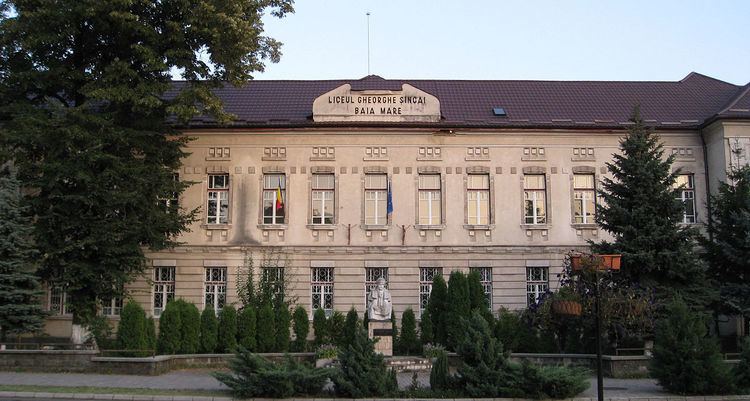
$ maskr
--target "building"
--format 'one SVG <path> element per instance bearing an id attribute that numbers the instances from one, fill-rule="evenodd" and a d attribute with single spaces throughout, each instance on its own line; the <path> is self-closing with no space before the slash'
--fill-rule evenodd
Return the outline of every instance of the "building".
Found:
<path id="1" fill-rule="evenodd" d="M 181 297 L 202 307 L 217 308 L 236 301 L 237 271 L 248 249 L 258 258 L 264 250 L 282 247 L 287 254 L 285 271 L 293 277 L 295 294 L 306 309 L 347 310 L 352 306 L 363 312 L 367 289 L 381 275 L 387 278 L 398 316 L 409 306 L 418 312 L 425 304 L 434 275 L 473 269 L 480 271 L 492 307 L 522 308 L 548 288 L 555 289 L 565 253 L 585 246 L 587 240 L 607 237 L 594 223 L 597 183 L 608 174 L 605 165 L 616 151 L 634 106 L 640 104 L 645 122 L 655 127 L 668 151 L 676 156 L 675 168 L 681 168 L 682 200 L 687 204 L 683 224 L 703 224 L 706 220 L 705 203 L 709 190 L 715 190 L 730 163 L 747 163 L 749 159 L 733 160 L 731 150 L 740 147 L 750 154 L 750 85 L 736 86 L 694 72 L 677 82 L 600 82 L 388 80 L 373 75 L 357 80 L 307 81 L 254 81 L 244 88 L 228 88 L 218 91 L 228 111 L 238 116 L 231 126 L 219 126 L 210 119 L 195 119 L 183 131 L 194 138 L 177 179 L 195 182 L 177 201 L 185 208 L 202 207 L 200 218 L 181 239 L 185 244 L 173 250 L 148 254 L 153 269 L 129 287 L 130 295 L 157 317 L 169 297 Z M 51 317 L 47 329 L 51 335 L 69 335 L 70 319 L 65 313 L 65 293 L 52 287 L 45 302 L 58 316 Z M 122 301 L 107 301 L 101 313 L 117 316 Z"/>

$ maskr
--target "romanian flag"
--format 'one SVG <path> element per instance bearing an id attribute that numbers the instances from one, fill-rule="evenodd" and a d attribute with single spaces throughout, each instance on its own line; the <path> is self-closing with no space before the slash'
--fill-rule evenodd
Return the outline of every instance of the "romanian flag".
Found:
<path id="1" fill-rule="evenodd" d="M 282 194 L 280 188 L 281 187 L 277 187 L 276 196 L 276 210 L 278 210 L 282 209 L 284 205 L 283 202 Z"/>

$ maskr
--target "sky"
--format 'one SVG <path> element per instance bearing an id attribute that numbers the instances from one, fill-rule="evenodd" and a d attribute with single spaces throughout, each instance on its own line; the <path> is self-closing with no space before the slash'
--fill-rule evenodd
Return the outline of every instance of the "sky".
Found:
<path id="1" fill-rule="evenodd" d="M 368 75 L 367 50 L 367 12 L 370 12 L 370 73 L 394 79 L 580 80 L 619 80 L 678 81 L 693 71 L 735 84 L 750 83 L 750 0 L 721 1 L 673 0 L 586 1 L 482 0 L 466 1 L 418 0 L 297 0 L 294 13 L 282 19 L 264 17 L 266 34 L 284 43 L 280 63 L 267 65 L 265 72 L 254 74 L 256 79 L 356 79 Z"/>

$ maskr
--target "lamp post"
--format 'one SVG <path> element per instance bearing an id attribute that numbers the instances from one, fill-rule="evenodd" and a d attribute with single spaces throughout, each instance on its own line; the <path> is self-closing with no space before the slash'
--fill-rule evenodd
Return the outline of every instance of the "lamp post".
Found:
<path id="1" fill-rule="evenodd" d="M 584 266 L 581 255 L 571 256 L 571 264 L 573 271 L 582 271 L 586 267 L 593 270 L 595 282 L 594 289 L 594 294 L 595 302 L 594 307 L 596 339 L 596 350 L 597 354 L 596 359 L 597 381 L 597 397 L 598 401 L 604 401 L 601 336 L 600 297 L 600 286 L 599 271 L 619 271 L 621 255 L 588 255 L 584 257 L 591 261 Z"/>

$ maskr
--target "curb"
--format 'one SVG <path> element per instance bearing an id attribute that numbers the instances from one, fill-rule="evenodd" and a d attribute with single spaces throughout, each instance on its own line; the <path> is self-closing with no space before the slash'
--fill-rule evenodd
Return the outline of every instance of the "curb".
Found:
<path id="1" fill-rule="evenodd" d="M 131 401 L 235 401 L 229 397 L 181 396 L 110 394 L 80 393 L 20 392 L 8 392 L 0 391 L 0 398 L 25 399 L 85 399 Z M 729 396 L 706 396 L 652 397 L 647 396 L 635 397 L 619 397 L 605 398 L 605 401 L 750 401 L 750 395 L 733 395 Z M 441 401 L 540 401 L 529 399 L 485 398 L 483 399 L 439 399 Z M 290 398 L 278 400 L 295 401 L 355 401 L 351 399 L 333 398 Z M 366 401 L 417 401 L 417 399 L 397 399 L 389 398 L 381 399 L 373 398 Z M 585 397 L 581 398 L 572 398 L 559 401 L 597 401 L 596 397 L 590 398 Z M 270 401 L 266 398 L 248 399 L 254 401 Z"/>

